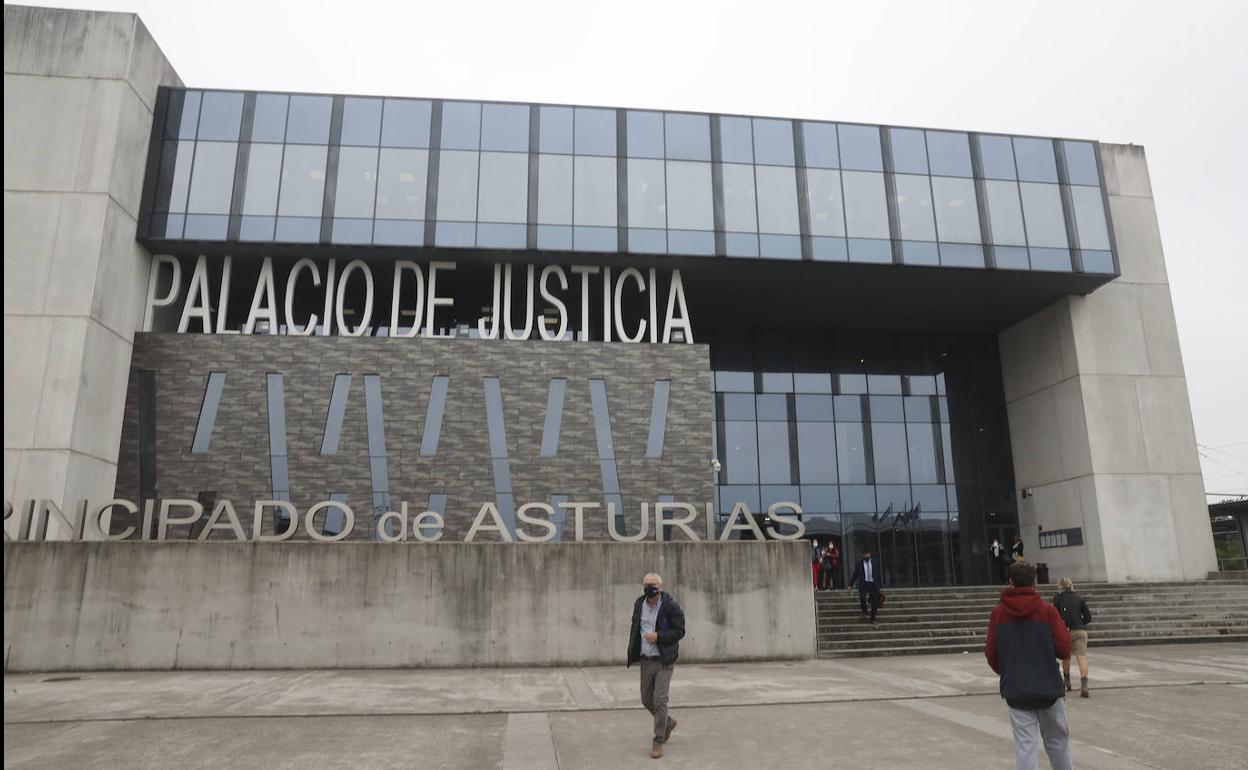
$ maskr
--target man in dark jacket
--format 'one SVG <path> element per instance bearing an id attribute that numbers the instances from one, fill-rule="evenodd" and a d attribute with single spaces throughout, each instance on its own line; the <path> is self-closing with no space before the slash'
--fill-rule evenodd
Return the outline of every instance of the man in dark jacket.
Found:
<path id="1" fill-rule="evenodd" d="M 857 584 L 859 595 L 861 614 L 860 619 L 868 620 L 868 604 L 869 606 L 869 623 L 875 623 L 880 598 L 879 587 L 882 581 L 879 559 L 873 557 L 870 547 L 864 547 L 862 551 L 862 559 L 857 563 L 849 584 L 850 592 Z"/>
<path id="2" fill-rule="evenodd" d="M 985 652 L 989 665 L 1000 677 L 1000 693 L 1009 706 L 1018 770 L 1036 768 L 1041 736 L 1053 770 L 1071 770 L 1072 766 L 1063 686 L 1055 659 L 1069 660 L 1071 649 L 1070 635 L 1056 608 L 1043 600 L 1035 590 L 1035 567 L 1024 560 L 1010 565 L 1008 587 L 1001 595 L 1001 600 L 991 613 Z"/>
<path id="3" fill-rule="evenodd" d="M 633 610 L 627 655 L 627 665 L 641 661 L 641 698 L 643 705 L 654 717 L 654 736 L 651 758 L 660 758 L 663 754 L 663 746 L 677 725 L 677 721 L 669 717 L 668 706 L 670 684 L 679 652 L 679 643 L 685 634 L 685 619 L 683 611 L 674 598 L 662 590 L 662 578 L 653 572 L 643 578 L 643 595 L 636 600 Z"/>
<path id="4" fill-rule="evenodd" d="M 1072 641 L 1072 654 L 1077 660 L 1081 678 L 1080 697 L 1089 699 L 1087 650 L 1088 638 L 1087 626 L 1092 622 L 1092 616 L 1085 600 L 1074 591 L 1073 583 L 1070 578 L 1064 577 L 1059 580 L 1059 592 L 1052 601 L 1070 632 Z M 1070 675 L 1070 662 L 1069 658 L 1062 661 L 1064 683 L 1066 691 L 1072 690 Z"/>

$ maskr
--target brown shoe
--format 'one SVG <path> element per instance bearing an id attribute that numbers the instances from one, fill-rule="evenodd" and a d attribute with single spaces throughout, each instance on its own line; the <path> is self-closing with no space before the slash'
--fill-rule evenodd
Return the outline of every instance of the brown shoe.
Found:
<path id="1" fill-rule="evenodd" d="M 671 738 L 670 737 L 677 725 L 677 721 L 674 719 L 669 717 L 667 726 L 664 737 L 664 742 Z"/>
<path id="2" fill-rule="evenodd" d="M 662 744 L 657 740 L 653 742 L 652 749 L 650 755 L 651 758 L 656 759 L 663 757 L 663 751 Z"/>

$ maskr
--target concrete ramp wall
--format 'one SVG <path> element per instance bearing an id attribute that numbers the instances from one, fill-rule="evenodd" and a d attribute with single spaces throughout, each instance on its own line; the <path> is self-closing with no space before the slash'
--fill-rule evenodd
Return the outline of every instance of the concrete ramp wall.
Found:
<path id="1" fill-rule="evenodd" d="M 687 612 L 687 636 L 681 645 L 682 661 L 813 658 L 815 653 L 814 610 L 805 542 L 624 544 L 618 543 L 521 544 L 233 543 L 59 543 L 4 544 L 4 650 L 6 671 L 511 666 L 623 664 L 632 606 L 646 572 L 656 571 Z"/>

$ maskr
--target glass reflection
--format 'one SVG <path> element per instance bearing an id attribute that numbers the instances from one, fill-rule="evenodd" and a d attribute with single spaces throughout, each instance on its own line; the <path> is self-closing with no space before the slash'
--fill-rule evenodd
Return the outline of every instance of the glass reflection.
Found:
<path id="1" fill-rule="evenodd" d="M 716 499 L 722 516 L 739 500 L 765 507 L 769 501 L 799 497 L 807 522 L 851 551 L 869 543 L 880 551 L 886 583 L 893 585 L 940 585 L 977 582 L 987 579 L 977 562 L 987 526 L 1012 535 L 1018 523 L 1013 505 L 1008 431 L 996 373 L 1000 370 L 994 338 L 839 334 L 772 331 L 745 336 L 733 330 L 715 330 L 710 337 L 715 376 L 717 454 L 724 464 Z"/>

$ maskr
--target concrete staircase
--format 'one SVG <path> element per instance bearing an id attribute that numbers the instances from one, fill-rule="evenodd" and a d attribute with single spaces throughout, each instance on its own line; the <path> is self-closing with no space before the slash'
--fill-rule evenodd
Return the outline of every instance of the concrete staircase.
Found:
<path id="1" fill-rule="evenodd" d="M 857 591 L 816 592 L 818 657 L 853 657 L 971 651 L 982 653 L 990 612 L 997 603 L 1001 586 L 966 586 L 962 587 L 884 589 L 887 597 L 874 625 L 859 622 Z M 1099 583 L 1076 584 L 1076 590 L 1087 600 L 1095 622 L 1090 627 L 1089 646 L 1224 641 L 1248 642 L 1248 578 L 1213 576 L 1209 580 L 1189 582 L 1117 584 Z M 1038 590 L 1047 601 L 1057 592 L 1056 585 L 1042 585 Z"/>

